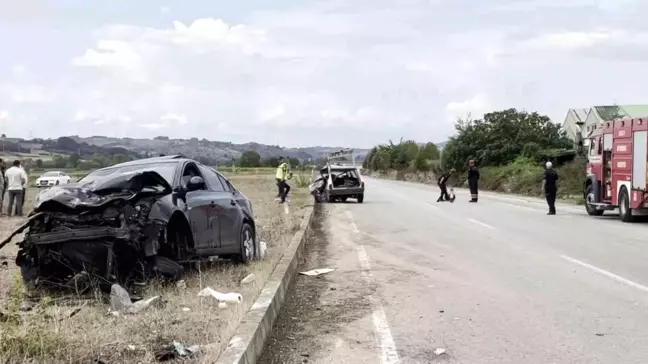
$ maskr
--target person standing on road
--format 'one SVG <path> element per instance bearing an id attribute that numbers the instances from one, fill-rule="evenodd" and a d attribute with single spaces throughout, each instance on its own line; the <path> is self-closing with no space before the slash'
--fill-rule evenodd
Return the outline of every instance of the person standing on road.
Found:
<path id="1" fill-rule="evenodd" d="M 4 198 L 7 188 L 7 180 L 5 174 L 6 169 L 6 165 L 3 159 L 0 158 L 0 216 L 2 213 Z"/>
<path id="2" fill-rule="evenodd" d="M 441 191 L 441 194 L 437 201 L 438 202 L 440 202 L 450 200 L 450 197 L 447 190 L 446 183 L 450 177 L 455 171 L 455 169 L 451 169 L 450 171 L 443 174 L 442 174 L 438 180 L 438 185 Z"/>
<path id="3" fill-rule="evenodd" d="M 20 160 L 15 160 L 12 166 L 5 173 L 7 181 L 8 199 L 8 216 L 12 215 L 15 201 L 16 207 L 15 215 L 19 216 L 23 216 L 22 208 L 22 204 L 24 197 L 25 186 L 27 185 L 27 176 L 24 170 L 20 166 Z"/>
<path id="4" fill-rule="evenodd" d="M 554 169 L 551 162 L 546 162 L 544 174 L 543 179 L 543 190 L 544 190 L 549 209 L 547 215 L 556 215 L 555 202 L 557 194 L 557 185 L 558 175 Z"/>
<path id="5" fill-rule="evenodd" d="M 290 186 L 287 183 L 287 179 L 289 179 L 290 173 L 288 165 L 285 161 L 283 157 L 279 157 L 280 164 L 277 168 L 276 175 L 276 179 L 279 191 L 280 203 L 284 203 L 287 196 L 290 190 Z"/>
<path id="6" fill-rule="evenodd" d="M 468 180 L 469 188 L 471 196 L 471 200 L 468 202 L 474 203 L 478 203 L 478 183 L 480 179 L 480 174 L 478 168 L 477 168 L 474 160 L 469 160 L 468 165 L 469 165 L 468 176 Z"/>

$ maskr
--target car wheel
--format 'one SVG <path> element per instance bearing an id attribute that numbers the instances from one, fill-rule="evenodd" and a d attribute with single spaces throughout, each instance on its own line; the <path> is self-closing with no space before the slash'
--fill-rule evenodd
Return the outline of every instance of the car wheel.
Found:
<path id="1" fill-rule="evenodd" d="M 347 197 L 343 197 L 339 199 L 343 202 L 346 202 L 347 201 Z"/>
<path id="2" fill-rule="evenodd" d="M 59 180 L 56 180 L 55 185 L 59 185 Z"/>
<path id="3" fill-rule="evenodd" d="M 599 216 L 603 215 L 604 211 L 602 210 L 598 210 L 593 206 L 589 204 L 594 200 L 594 190 L 592 185 L 589 185 L 586 190 L 585 207 L 588 214 L 588 215 L 593 216 Z"/>
<path id="4" fill-rule="evenodd" d="M 169 279 L 174 281 L 180 279 L 184 273 L 184 269 L 182 265 L 175 261 L 170 258 L 163 256 L 156 256 L 156 263 L 155 272 L 160 276 L 166 279 Z"/>
<path id="5" fill-rule="evenodd" d="M 247 264 L 254 260 L 258 257 L 257 252 L 257 246 L 256 239 L 253 228 L 247 223 L 243 223 L 239 239 L 240 248 L 240 252 L 237 260 L 242 263 Z"/>
<path id="6" fill-rule="evenodd" d="M 363 203 L 364 199 L 364 194 L 360 194 L 357 199 L 358 204 L 359 203 Z"/>

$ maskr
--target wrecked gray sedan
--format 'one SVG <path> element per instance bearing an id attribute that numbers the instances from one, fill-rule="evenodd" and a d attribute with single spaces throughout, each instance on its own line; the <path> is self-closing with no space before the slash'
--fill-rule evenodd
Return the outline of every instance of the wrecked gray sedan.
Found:
<path id="1" fill-rule="evenodd" d="M 38 195 L 34 210 L 25 224 L 0 244 L 0 248 L 21 232 L 25 231 L 24 239 L 18 243 L 20 249 L 16 261 L 26 282 L 69 286 L 79 274 L 92 278 L 104 288 L 115 282 L 127 285 L 156 275 L 176 279 L 184 272 L 181 263 L 203 256 L 218 256 L 237 259 L 246 263 L 256 258 L 258 253 L 251 202 L 223 176 L 215 170 L 180 156 L 169 156 L 128 162 L 93 172 L 74 183 L 45 190 Z"/>

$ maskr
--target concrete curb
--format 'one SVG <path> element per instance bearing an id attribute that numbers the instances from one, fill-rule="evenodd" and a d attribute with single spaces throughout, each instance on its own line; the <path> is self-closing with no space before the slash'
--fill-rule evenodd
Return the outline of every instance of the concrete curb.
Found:
<path id="1" fill-rule="evenodd" d="M 255 364 L 271 332 L 274 323 L 284 302 L 287 291 L 296 273 L 299 261 L 303 253 L 305 242 L 315 216 L 313 208 L 309 207 L 301 223 L 299 231 L 295 234 L 258 297 L 250 309 L 245 315 L 235 333 L 224 351 L 216 362 L 218 364 Z"/>

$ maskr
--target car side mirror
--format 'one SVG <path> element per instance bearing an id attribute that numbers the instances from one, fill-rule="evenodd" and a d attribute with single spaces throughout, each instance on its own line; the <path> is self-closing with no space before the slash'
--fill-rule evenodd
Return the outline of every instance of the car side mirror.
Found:
<path id="1" fill-rule="evenodd" d="M 193 176 L 189 181 L 187 184 L 187 192 L 189 192 L 199 190 L 204 188 L 205 186 L 205 182 L 203 178 L 199 176 Z"/>

